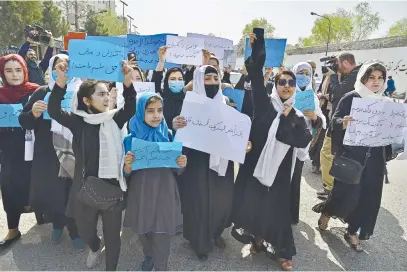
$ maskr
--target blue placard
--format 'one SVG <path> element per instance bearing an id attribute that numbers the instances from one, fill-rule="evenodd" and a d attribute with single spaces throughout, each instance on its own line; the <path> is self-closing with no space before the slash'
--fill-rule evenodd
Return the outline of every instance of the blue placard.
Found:
<path id="1" fill-rule="evenodd" d="M 71 103 L 72 97 L 74 92 L 68 90 L 64 96 L 64 98 L 61 102 L 61 109 L 70 112 L 71 108 Z M 49 115 L 48 111 L 44 111 L 43 114 L 43 119 L 50 120 L 51 118 Z M 43 101 L 48 104 L 49 100 L 50 92 L 48 92 L 44 98 L 44 100 Z"/>
<path id="2" fill-rule="evenodd" d="M 143 35 L 127 34 L 127 46 L 128 52 L 134 52 L 136 55 L 136 59 L 139 67 L 143 70 L 155 70 L 159 61 L 158 52 L 159 48 L 166 45 L 166 36 L 169 35 L 177 36 L 177 34 L 167 34 L 147 35 Z M 167 68 L 180 67 L 178 64 L 168 63 L 166 61 L 165 66 Z"/>
<path id="3" fill-rule="evenodd" d="M 178 142 L 152 142 L 141 140 L 136 138 L 132 138 L 132 143 L 131 150 L 135 156 L 135 160 L 132 165 L 132 170 L 135 170 L 149 168 L 180 168 L 176 162 L 177 158 L 182 155 L 182 143 Z"/>
<path id="4" fill-rule="evenodd" d="M 239 89 L 237 89 L 227 88 L 223 90 L 223 94 L 229 98 L 229 99 L 233 101 L 230 102 L 237 104 L 237 105 L 236 109 L 240 112 L 242 111 L 242 107 L 244 98 L 244 91 Z"/>
<path id="5" fill-rule="evenodd" d="M 22 104 L 0 104 L 0 127 L 22 127 L 20 126 L 18 118 L 23 109 L 23 108 Z"/>
<path id="6" fill-rule="evenodd" d="M 280 67 L 280 66 L 283 62 L 287 39 L 277 39 L 267 38 L 266 40 L 265 38 L 266 56 L 266 60 L 264 66 L 269 68 L 274 67 Z M 245 60 L 250 56 L 252 52 L 252 48 L 249 45 L 249 38 L 246 38 L 245 53 Z"/>
<path id="7" fill-rule="evenodd" d="M 302 112 L 303 112 L 306 110 L 310 110 L 315 111 L 315 94 L 313 90 L 304 90 L 306 91 L 298 92 L 297 91 L 295 98 L 295 102 L 294 107 Z"/>
<path id="8" fill-rule="evenodd" d="M 68 72 L 69 76 L 74 77 L 92 79 L 111 81 L 120 82 L 124 82 L 124 76 L 122 70 L 122 62 L 125 50 L 125 48 L 116 45 L 108 42 L 103 42 L 91 40 L 69 40 L 69 68 Z"/>
<path id="9" fill-rule="evenodd" d="M 124 48 L 125 49 L 123 52 L 123 59 L 127 59 L 127 44 L 126 46 L 127 41 L 126 36 L 86 36 L 85 40 L 92 40 L 96 41 L 107 42 Z"/>

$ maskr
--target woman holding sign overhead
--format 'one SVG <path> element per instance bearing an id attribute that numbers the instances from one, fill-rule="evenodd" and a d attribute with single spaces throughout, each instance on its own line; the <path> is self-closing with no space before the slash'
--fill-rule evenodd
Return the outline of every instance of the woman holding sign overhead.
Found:
<path id="1" fill-rule="evenodd" d="M 18 228 L 21 214 L 31 210 L 28 203 L 30 184 L 30 176 L 31 162 L 27 162 L 24 157 L 25 141 L 25 130 L 20 128 L 18 124 L 2 123 L 0 130 L 0 162 L 1 166 L 0 179 L 1 193 L 4 210 L 7 215 L 8 232 L 6 236 L 0 243 L 0 249 L 7 247 L 20 238 L 21 234 Z M 25 61 L 18 55 L 12 54 L 0 58 L 0 73 L 4 86 L 0 87 L 0 104 L 26 104 L 30 95 L 40 86 L 28 82 L 28 73 Z M 11 116 L 15 111 L 11 105 L 9 110 L 5 110 L 1 114 L 6 114 L 9 116 L 1 116 L 3 120 L 12 120 Z"/>
<path id="2" fill-rule="evenodd" d="M 233 162 L 224 159 L 210 154 L 188 148 L 184 148 L 185 152 L 188 156 L 188 166 L 185 171 L 179 178 L 179 186 L 181 197 L 183 219 L 184 217 L 183 232 L 184 236 L 188 241 L 200 260 L 205 261 L 208 257 L 208 253 L 212 252 L 213 248 L 213 244 L 220 248 L 225 248 L 225 242 L 221 236 L 225 228 L 230 227 L 230 215 L 232 207 L 234 182 L 234 171 Z M 221 90 L 219 73 L 214 66 L 204 65 L 196 69 L 193 85 L 193 92 L 214 100 L 218 103 L 227 104 Z M 186 122 L 184 116 L 177 116 L 173 121 L 173 128 L 176 130 L 186 126 Z M 202 135 L 197 135 L 197 137 L 205 137 Z"/>
<path id="3" fill-rule="evenodd" d="M 373 233 L 381 203 L 381 200 L 386 161 L 391 159 L 392 151 L 391 146 L 373 147 L 351 146 L 343 145 L 346 128 L 352 120 L 351 111 L 352 101 L 356 98 L 384 99 L 382 95 L 386 89 L 386 78 L 387 70 L 381 62 L 371 61 L 364 64 L 359 71 L 355 85 L 355 90 L 345 95 L 340 101 L 332 118 L 332 131 L 333 151 L 336 153 L 334 161 L 341 157 L 345 158 L 346 162 L 341 169 L 335 167 L 336 163 L 332 166 L 331 173 L 335 178 L 333 190 L 326 201 L 313 207 L 314 212 L 322 213 L 317 225 L 321 231 L 327 230 L 330 217 L 338 218 L 347 223 L 348 227 L 344 237 L 351 247 L 359 252 L 364 250 L 359 240 L 368 240 Z M 347 167 L 356 164 L 361 164 L 360 179 L 354 180 L 341 178 L 337 171 L 332 172 L 335 169 L 340 169 L 339 173 L 344 172 L 351 173 L 352 177 L 357 176 L 354 168 Z M 359 238 L 356 234 L 360 230 Z"/>
<path id="4" fill-rule="evenodd" d="M 161 83 L 163 79 L 163 73 L 165 61 L 167 47 L 164 46 L 160 48 L 158 53 L 159 57 L 159 63 L 157 64 L 157 68 L 153 72 L 152 80 L 155 84 L 156 93 L 158 93 L 162 96 L 164 100 L 165 106 L 163 111 L 165 120 L 168 125 L 169 129 L 173 130 L 172 129 L 172 120 L 180 113 L 185 95 L 184 88 L 185 84 L 184 79 L 184 75 L 181 68 L 176 67 L 168 69 L 164 79 L 164 85 L 162 90 L 161 87 Z"/>
<path id="5" fill-rule="evenodd" d="M 297 96 L 296 100 L 298 100 L 300 93 L 304 94 L 308 93 L 312 105 L 312 98 L 314 102 L 312 107 L 301 106 L 308 128 L 312 135 L 313 129 L 326 128 L 326 119 L 319 106 L 319 101 L 312 86 L 312 67 L 306 62 L 300 62 L 293 67 L 292 71 L 296 76 L 296 92 Z M 305 148 L 299 149 L 297 155 L 294 173 L 291 183 L 291 206 L 292 224 L 299 224 L 300 191 L 301 178 L 304 162 L 308 157 L 310 144 Z"/>
<path id="6" fill-rule="evenodd" d="M 254 29 L 257 34 L 250 34 L 250 44 L 253 49 L 252 54 L 246 61 L 245 65 L 251 80 L 254 110 L 254 115 L 249 139 L 252 144 L 252 148 L 246 156 L 245 163 L 241 166 L 236 180 L 232 221 L 234 225 L 232 236 L 241 242 L 249 245 L 244 248 L 250 253 L 263 251 L 269 254 L 274 254 L 279 260 L 283 270 L 291 270 L 293 266 L 292 259 L 296 252 L 291 225 L 290 205 L 291 181 L 298 150 L 307 146 L 311 140 L 311 135 L 302 113 L 293 107 L 295 97 L 296 77 L 291 71 L 284 71 L 277 74 L 275 78 L 275 86 L 270 98 L 267 93 L 262 72 L 266 56 L 264 37 L 264 31 L 260 29 Z"/>
<path id="7" fill-rule="evenodd" d="M 47 113 L 47 103 L 44 101 L 46 96 L 48 97 L 55 84 L 57 77 L 55 66 L 60 63 L 68 60 L 68 56 L 63 54 L 53 56 L 50 60 L 48 71 L 48 86 L 42 86 L 35 91 L 19 116 L 19 121 L 23 128 L 34 131 L 35 140 L 34 145 L 34 150 L 31 150 L 33 158 L 31 176 L 30 205 L 38 212 L 40 212 L 48 217 L 52 223 L 53 227 L 51 234 L 51 242 L 55 244 L 59 243 L 62 238 L 64 228 L 66 225 L 75 248 L 80 250 L 84 250 L 84 245 L 82 239 L 80 239 L 74 219 L 65 217 L 66 207 L 74 173 L 74 158 L 72 148 L 72 135 L 68 128 L 63 127 L 54 120 L 47 120 L 44 113 Z M 80 79 L 73 78 L 69 80 L 67 89 L 72 92 L 77 91 L 81 83 Z M 26 149 L 26 153 L 31 152 Z"/>
<path id="8" fill-rule="evenodd" d="M 145 164 L 136 169 L 132 168 L 132 164 L 137 158 L 141 163 L 143 154 L 138 154 L 137 151 L 132 151 L 145 141 L 149 143 L 153 142 L 168 143 L 172 142 L 172 135 L 166 124 L 163 114 L 163 100 L 158 94 L 145 92 L 139 95 L 137 100 L 136 113 L 129 121 L 130 134 L 123 140 L 126 153 L 124 171 L 129 176 L 129 188 L 124 226 L 130 227 L 138 234 L 145 257 L 141 267 L 142 271 L 163 271 L 168 270 L 168 259 L 170 252 L 170 246 L 171 236 L 175 234 L 178 228 L 182 225 L 181 204 L 176 180 L 174 175 L 181 170 L 162 167 L 158 168 L 150 168 Z M 175 166 L 175 162 L 181 168 L 186 167 L 186 155 L 180 155 L 169 164 Z M 166 156 L 155 151 L 149 151 L 155 154 L 151 158 L 155 157 Z M 133 143 L 135 139 L 141 142 Z"/>
<path id="9" fill-rule="evenodd" d="M 56 65 L 57 79 L 49 99 L 48 110 L 50 117 L 71 131 L 73 135 L 73 149 L 75 156 L 75 174 L 69 197 L 67 209 L 67 216 L 74 218 L 77 224 L 80 235 L 89 246 L 90 250 L 86 263 L 87 268 L 94 268 L 99 261 L 102 247 L 101 241 L 97 235 L 97 221 L 101 214 L 103 225 L 103 232 L 106 251 L 106 270 L 116 270 L 120 253 L 121 241 L 120 236 L 122 213 L 125 201 L 123 191 L 127 191 L 127 186 L 123 177 L 122 162 L 124 154 L 122 142 L 121 130 L 126 122 L 134 115 L 136 107 L 136 93 L 132 84 L 131 74 L 132 70 L 127 63 L 123 61 L 124 85 L 124 90 L 123 94 L 125 102 L 123 108 L 110 110 L 108 90 L 106 84 L 93 80 L 87 80 L 81 84 L 77 93 L 72 96 L 71 113 L 61 109 L 61 102 L 67 90 L 68 77 L 64 74 L 68 71 L 68 62 L 63 62 Z"/>

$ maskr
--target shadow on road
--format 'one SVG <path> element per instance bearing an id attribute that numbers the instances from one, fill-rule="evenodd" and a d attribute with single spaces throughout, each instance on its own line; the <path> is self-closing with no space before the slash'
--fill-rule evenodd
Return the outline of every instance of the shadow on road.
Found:
<path id="1" fill-rule="evenodd" d="M 345 228 L 332 228 L 328 231 L 321 233 L 322 238 L 328 245 L 332 253 L 345 270 L 374 271 L 404 271 L 407 267 L 406 253 L 407 251 L 407 242 L 402 237 L 404 232 L 398 221 L 390 212 L 383 208 L 381 208 L 374 234 L 369 241 L 361 241 L 365 251 L 359 253 L 350 248 L 343 237 L 346 230 Z"/>

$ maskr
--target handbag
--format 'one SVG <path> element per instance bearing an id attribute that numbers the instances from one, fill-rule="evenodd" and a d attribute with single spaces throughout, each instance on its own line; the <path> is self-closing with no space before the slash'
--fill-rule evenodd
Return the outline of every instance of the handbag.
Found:
<path id="1" fill-rule="evenodd" d="M 357 161 L 346 157 L 342 155 L 335 155 L 329 174 L 337 180 L 345 183 L 350 184 L 356 185 L 360 183 L 360 180 L 364 169 L 371 154 L 371 148 L 370 146 L 365 156 L 364 165 L 361 164 Z"/>
<path id="2" fill-rule="evenodd" d="M 116 186 L 100 178 L 86 175 L 85 158 L 85 141 L 84 132 L 82 132 L 82 153 L 83 157 L 82 178 L 82 185 L 76 197 L 84 204 L 91 207 L 99 210 L 108 211 L 120 211 L 124 210 L 125 206 L 125 202 L 124 193 L 119 186 Z"/>

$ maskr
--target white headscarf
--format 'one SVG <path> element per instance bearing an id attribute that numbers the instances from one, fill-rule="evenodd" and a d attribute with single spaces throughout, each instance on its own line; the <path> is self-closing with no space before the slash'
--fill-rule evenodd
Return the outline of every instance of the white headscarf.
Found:
<path id="1" fill-rule="evenodd" d="M 293 96 L 283 103 L 279 96 L 275 85 L 278 83 L 275 83 L 270 98 L 274 108 L 277 112 L 277 115 L 269 129 L 267 141 L 262 151 L 256 166 L 253 176 L 257 178 L 259 182 L 266 186 L 271 187 L 273 184 L 279 168 L 290 147 L 290 146 L 281 142 L 276 139 L 276 134 L 279 126 L 281 115 L 284 110 L 284 104 L 289 104 L 294 105 L 295 101 L 295 91 Z M 291 179 L 294 171 L 298 148 L 294 148 L 293 151 L 291 174 Z M 301 112 L 294 108 L 297 116 L 302 117 L 304 116 Z"/>
<path id="2" fill-rule="evenodd" d="M 127 191 L 127 186 L 123 177 L 124 151 L 121 131 L 116 123 L 113 119 L 114 115 L 120 110 L 118 109 L 110 110 L 106 112 L 94 114 L 90 114 L 82 110 L 78 110 L 78 96 L 75 94 L 72 98 L 71 108 L 71 112 L 82 117 L 86 123 L 94 125 L 100 125 L 99 136 L 99 167 L 98 178 L 115 179 L 119 180 L 120 186 L 123 191 Z"/>
<path id="3" fill-rule="evenodd" d="M 311 78 L 310 82 L 306 87 L 304 90 L 313 90 L 312 77 L 312 67 L 306 62 L 300 62 L 295 65 L 292 69 L 292 71 L 296 76 L 298 72 L 299 72 L 305 69 L 309 71 L 310 78 Z M 317 116 L 321 118 L 322 122 L 322 128 L 326 130 L 326 119 L 319 106 L 319 100 L 316 94 L 315 89 L 314 91 L 315 111 Z M 309 143 L 309 145 L 305 148 L 299 149 L 298 152 L 297 156 L 299 160 L 304 161 L 308 159 L 309 158 L 308 154 L 311 143 Z M 312 135 L 312 121 L 305 116 L 304 115 L 307 125 L 307 126 L 311 133 Z M 302 92 L 301 88 L 300 88 L 297 83 L 296 88 L 296 92 Z"/>
<path id="4" fill-rule="evenodd" d="M 205 72 L 207 67 L 212 67 L 216 70 L 213 66 L 206 65 L 200 67 L 195 70 L 193 82 L 193 89 L 192 91 L 200 95 L 207 97 L 205 89 Z M 210 169 L 217 172 L 219 176 L 225 176 L 227 169 L 229 161 L 218 156 L 211 154 L 209 163 Z M 220 82 L 219 84 L 219 89 L 213 100 L 226 105 L 226 101 L 222 93 Z"/>
<path id="5" fill-rule="evenodd" d="M 68 56 L 64 54 L 57 54 L 50 59 L 48 69 L 48 86 L 51 92 L 55 84 L 56 80 L 56 79 L 53 78 L 52 73 L 54 65 L 56 58 L 64 60 L 68 60 Z M 63 136 L 64 138 L 72 143 L 72 134 L 70 130 L 64 127 L 54 120 L 52 120 L 51 123 L 51 130 L 52 132 Z M 82 83 L 81 79 L 77 78 L 72 78 L 70 82 L 67 85 L 67 91 L 72 91 L 76 93 Z"/>
<path id="6" fill-rule="evenodd" d="M 373 60 L 365 63 L 360 69 L 357 76 L 357 79 L 354 86 L 354 90 L 363 98 L 369 98 L 385 100 L 389 99 L 385 97 L 384 98 L 383 94 L 387 88 L 387 77 L 388 76 L 384 75 L 384 82 L 385 80 L 383 87 L 377 92 L 376 93 L 367 88 L 362 82 L 361 80 L 371 65 L 377 64 L 381 65 L 386 72 L 386 70 L 385 66 L 379 61 Z"/>

